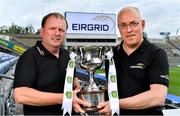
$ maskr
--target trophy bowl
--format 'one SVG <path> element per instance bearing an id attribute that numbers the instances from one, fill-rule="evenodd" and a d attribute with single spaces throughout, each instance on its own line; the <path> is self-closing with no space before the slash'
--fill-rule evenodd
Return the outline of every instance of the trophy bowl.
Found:
<path id="1" fill-rule="evenodd" d="M 101 68 L 104 62 L 105 56 L 105 47 L 93 46 L 87 46 L 83 47 L 78 47 L 77 52 L 77 63 L 79 64 L 80 68 L 86 70 L 88 73 L 88 77 L 89 77 L 87 82 L 83 82 L 81 85 L 81 89 L 79 93 L 78 92 L 78 97 L 90 103 L 91 105 L 91 107 L 86 107 L 82 106 L 82 109 L 85 110 L 86 113 L 93 114 L 98 114 L 98 111 L 101 110 L 97 108 L 97 106 L 100 102 L 104 102 L 106 97 L 107 88 L 106 85 L 101 85 L 95 82 L 94 79 L 94 74 L 96 70 Z"/>
<path id="2" fill-rule="evenodd" d="M 100 102 L 104 102 L 106 97 L 106 95 L 105 97 L 107 89 L 105 88 L 98 88 L 98 90 L 93 90 L 89 91 L 81 89 L 81 90 L 78 94 L 79 98 L 80 98 L 90 103 L 91 105 L 91 107 L 86 107 L 82 106 L 82 109 L 87 113 L 92 113 L 90 114 L 94 113 L 94 114 L 98 112 L 98 111 L 101 109 L 97 108 L 97 106 Z"/>

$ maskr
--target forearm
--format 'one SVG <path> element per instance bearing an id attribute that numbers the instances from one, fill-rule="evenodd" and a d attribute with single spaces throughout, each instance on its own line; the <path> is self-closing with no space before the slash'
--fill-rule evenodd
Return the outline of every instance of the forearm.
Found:
<path id="1" fill-rule="evenodd" d="M 21 88 L 16 88 L 14 91 L 14 96 L 15 100 L 17 103 L 30 105 L 37 106 L 53 105 L 56 104 L 62 104 L 63 96 L 63 94 L 59 93 L 58 93 L 42 92 L 31 88 L 25 87 L 19 87 Z"/>
<path id="2" fill-rule="evenodd" d="M 163 106 L 165 101 L 167 90 L 167 88 L 162 85 L 161 87 L 155 88 L 154 88 L 150 90 L 134 96 L 122 99 L 119 100 L 120 106 L 123 109 L 144 109 L 153 107 L 158 106 Z"/>
<path id="3" fill-rule="evenodd" d="M 151 107 L 158 105 L 159 105 L 158 101 L 154 99 L 156 98 L 151 94 L 148 92 L 146 92 L 135 96 L 122 99 L 119 100 L 120 104 L 120 107 L 124 109 L 143 109 Z"/>

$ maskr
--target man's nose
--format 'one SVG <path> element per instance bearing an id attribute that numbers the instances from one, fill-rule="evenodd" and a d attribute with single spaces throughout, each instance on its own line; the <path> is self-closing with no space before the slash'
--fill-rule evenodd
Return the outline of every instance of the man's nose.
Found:
<path id="1" fill-rule="evenodd" d="M 56 35 L 59 35 L 60 33 L 59 29 L 56 29 L 55 32 Z"/>
<path id="2" fill-rule="evenodd" d="M 131 29 L 130 25 L 126 25 L 128 26 L 126 28 L 127 32 L 131 32 L 132 31 L 132 27 Z"/>

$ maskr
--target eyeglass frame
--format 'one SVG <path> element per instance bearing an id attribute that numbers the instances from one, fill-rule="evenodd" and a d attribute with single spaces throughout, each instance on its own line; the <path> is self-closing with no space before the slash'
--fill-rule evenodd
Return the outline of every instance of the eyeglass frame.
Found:
<path id="1" fill-rule="evenodd" d="M 133 20 L 135 21 L 132 21 L 128 23 L 126 23 L 118 24 L 118 28 L 122 30 L 124 30 L 128 28 L 129 27 L 132 29 L 136 28 L 140 23 L 141 22 L 144 20 L 137 21 Z"/>

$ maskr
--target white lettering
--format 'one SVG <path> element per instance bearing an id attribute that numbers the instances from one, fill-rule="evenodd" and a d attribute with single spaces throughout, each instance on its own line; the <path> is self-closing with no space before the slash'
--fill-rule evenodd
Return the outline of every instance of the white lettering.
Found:
<path id="1" fill-rule="evenodd" d="M 72 30 L 76 30 L 87 31 L 108 31 L 109 30 L 109 26 L 106 24 L 101 24 L 103 25 L 99 24 L 80 24 L 74 23 L 76 24 L 72 24 Z"/>

